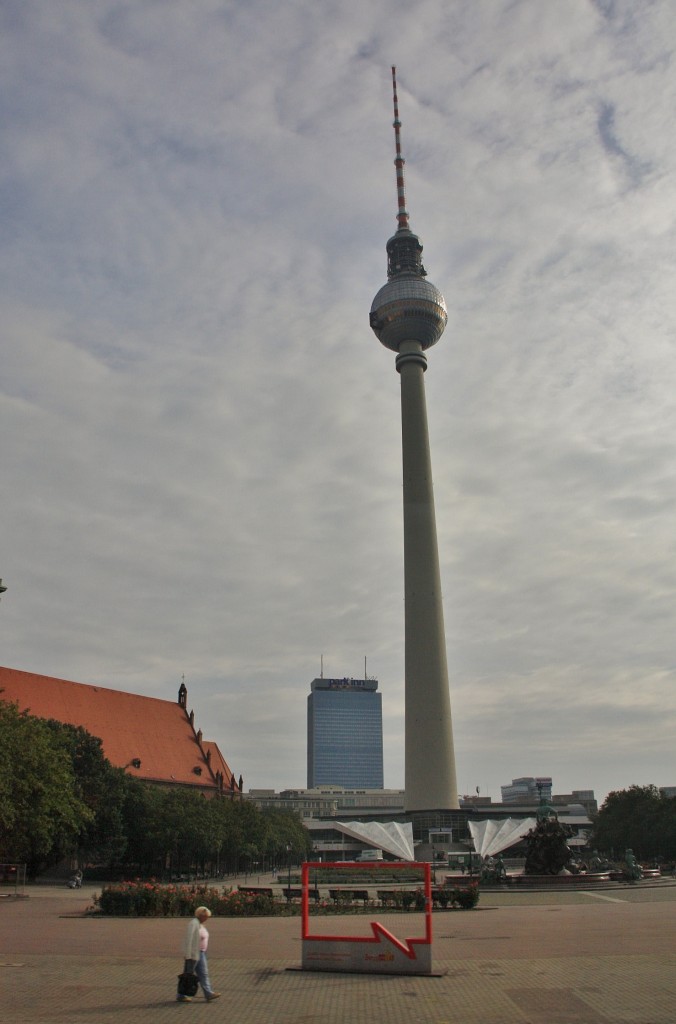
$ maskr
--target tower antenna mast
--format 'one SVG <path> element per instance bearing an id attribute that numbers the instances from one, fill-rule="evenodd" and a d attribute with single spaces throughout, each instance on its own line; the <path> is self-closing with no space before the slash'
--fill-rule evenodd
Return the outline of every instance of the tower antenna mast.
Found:
<path id="1" fill-rule="evenodd" d="M 402 154 L 400 128 L 401 130 L 401 122 L 399 118 L 396 73 L 396 66 L 392 66 L 392 78 L 394 121 L 396 155 L 395 160 L 398 205 L 397 222 L 400 230 L 409 230 L 409 216 L 406 206 L 404 174 L 404 167 L 405 161 Z"/>

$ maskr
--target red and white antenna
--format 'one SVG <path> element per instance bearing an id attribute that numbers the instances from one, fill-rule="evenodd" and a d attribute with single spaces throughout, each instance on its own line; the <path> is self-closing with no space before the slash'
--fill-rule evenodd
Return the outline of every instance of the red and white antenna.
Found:
<path id="1" fill-rule="evenodd" d="M 406 209 L 404 175 L 404 167 L 405 161 L 402 155 L 400 133 L 401 123 L 399 119 L 396 79 L 396 66 L 392 66 L 392 75 L 394 118 L 396 153 L 395 162 L 397 186 L 398 204 L 397 218 L 399 230 L 409 230 L 409 216 Z"/>

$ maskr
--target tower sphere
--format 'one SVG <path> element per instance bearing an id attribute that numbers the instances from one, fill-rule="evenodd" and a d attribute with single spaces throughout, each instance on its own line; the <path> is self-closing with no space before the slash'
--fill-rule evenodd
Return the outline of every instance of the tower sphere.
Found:
<path id="1" fill-rule="evenodd" d="M 373 301 L 370 313 L 370 324 L 375 334 L 384 346 L 396 352 L 403 341 L 418 341 L 424 351 L 435 344 L 441 336 L 447 324 L 447 311 L 443 295 L 431 282 L 413 273 L 400 273 L 388 281 L 378 292 Z"/>

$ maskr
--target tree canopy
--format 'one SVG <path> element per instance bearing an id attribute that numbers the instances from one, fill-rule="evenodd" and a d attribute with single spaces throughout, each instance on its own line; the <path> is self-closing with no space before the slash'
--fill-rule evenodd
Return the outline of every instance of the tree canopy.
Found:
<path id="1" fill-rule="evenodd" d="M 253 870 L 255 865 L 286 864 L 289 849 L 296 861 L 308 857 L 312 840 L 296 814 L 276 811 L 264 812 L 247 800 L 216 797 L 208 799 L 193 790 L 182 788 L 159 788 L 128 776 L 104 757 L 101 740 L 80 727 L 40 719 L 18 710 L 18 706 L 0 700 L 0 861 L 26 863 L 31 878 L 69 856 L 76 858 L 81 866 L 95 866 L 98 875 L 152 875 L 160 877 Z"/>
<path id="2" fill-rule="evenodd" d="M 79 792 L 72 758 L 46 722 L 18 710 L 16 705 L 0 701 L 0 860 L 25 863 L 31 875 L 64 856 L 72 847 L 80 832 L 90 824 L 94 816 Z"/>
<path id="3" fill-rule="evenodd" d="M 640 861 L 658 858 L 671 860 L 676 858 L 676 798 L 667 797 L 654 785 L 642 786 L 632 785 L 628 789 L 609 793 L 600 810 L 594 825 L 591 842 L 594 847 L 612 857 L 622 858 L 626 849 L 631 849 Z"/>

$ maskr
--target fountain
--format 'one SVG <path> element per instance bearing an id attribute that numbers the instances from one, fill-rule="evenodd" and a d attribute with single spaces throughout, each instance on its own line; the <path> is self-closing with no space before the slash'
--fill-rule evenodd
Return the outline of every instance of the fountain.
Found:
<path id="1" fill-rule="evenodd" d="M 504 834 L 502 849 L 506 849 L 516 841 L 523 841 L 526 846 L 526 860 L 523 874 L 506 871 L 501 855 L 496 862 L 491 852 L 490 844 L 486 847 L 481 874 L 481 883 L 489 885 L 513 885 L 533 887 L 578 887 L 611 882 L 610 872 L 599 865 L 597 870 L 581 872 L 573 862 L 573 855 L 567 843 L 574 833 L 571 827 L 559 821 L 556 811 L 546 800 L 541 800 L 534 818 L 518 821 L 480 823 L 485 829 L 484 834 L 494 832 L 500 847 L 500 834 Z M 470 825 L 476 843 L 480 830 L 478 825 L 474 828 Z M 493 853 L 497 854 L 501 852 L 494 843 Z M 493 831 L 487 827 L 492 824 L 496 827 Z"/>

